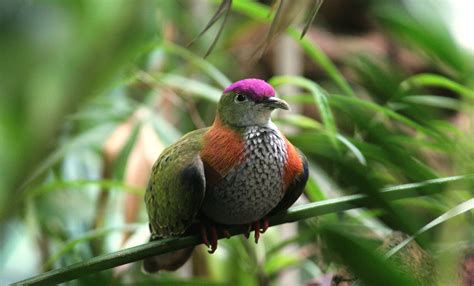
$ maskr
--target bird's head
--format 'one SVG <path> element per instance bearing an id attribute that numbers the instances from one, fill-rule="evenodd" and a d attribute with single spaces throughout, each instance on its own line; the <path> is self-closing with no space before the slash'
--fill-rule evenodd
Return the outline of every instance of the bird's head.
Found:
<path id="1" fill-rule="evenodd" d="M 236 82 L 227 87 L 220 99 L 218 106 L 218 114 L 219 118 L 222 122 L 231 126 L 240 127 L 259 125 L 263 126 L 269 123 L 272 110 L 279 109 L 289 110 L 289 105 L 283 100 L 275 97 L 275 91 L 271 85 L 264 81 L 259 79 L 245 79 Z"/>

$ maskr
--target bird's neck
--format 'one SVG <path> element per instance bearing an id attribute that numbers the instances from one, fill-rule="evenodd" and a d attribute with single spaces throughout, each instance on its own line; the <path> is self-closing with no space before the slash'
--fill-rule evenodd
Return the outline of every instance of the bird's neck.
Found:
<path id="1" fill-rule="evenodd" d="M 230 124 L 222 120 L 221 119 L 219 115 L 216 115 L 216 117 L 212 126 L 211 125 L 211 129 L 214 128 L 219 130 L 225 128 L 223 129 L 228 129 L 234 132 L 238 135 L 243 139 L 245 139 L 243 135 L 249 131 L 247 130 L 269 129 L 273 130 L 280 134 L 279 130 L 275 124 L 269 119 L 265 122 L 261 124 L 250 124 L 240 125 Z"/>

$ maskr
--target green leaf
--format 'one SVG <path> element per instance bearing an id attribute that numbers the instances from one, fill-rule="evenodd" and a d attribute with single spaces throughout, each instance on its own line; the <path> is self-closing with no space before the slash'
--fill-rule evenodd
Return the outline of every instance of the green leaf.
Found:
<path id="1" fill-rule="evenodd" d="M 309 117 L 303 115 L 295 114 L 288 114 L 290 115 L 285 115 L 283 118 L 279 118 L 275 121 L 278 123 L 283 123 L 291 125 L 297 127 L 307 129 L 311 129 L 320 130 L 322 129 L 322 125 L 317 121 Z"/>
<path id="2" fill-rule="evenodd" d="M 470 199 L 462 203 L 449 210 L 430 222 L 420 229 L 414 234 L 406 239 L 390 250 L 386 253 L 386 257 L 389 258 L 393 255 L 399 251 L 418 236 L 423 233 L 438 225 L 447 221 L 450 219 L 474 209 L 474 199 Z"/>
<path id="3" fill-rule="evenodd" d="M 340 89 L 345 95 L 352 96 L 356 96 L 356 95 L 350 86 L 334 64 L 332 62 L 323 52 L 316 44 L 305 38 L 301 39 L 300 40 L 298 32 L 294 29 L 290 28 L 288 31 L 289 35 L 299 44 L 308 55 L 315 63 L 320 65 L 321 67 Z"/>
<path id="4" fill-rule="evenodd" d="M 48 269 L 52 267 L 56 261 L 75 248 L 78 244 L 90 241 L 107 235 L 113 232 L 120 231 L 131 231 L 143 226 L 144 225 L 138 224 L 130 224 L 118 227 L 114 227 L 103 229 L 97 229 L 84 234 L 77 238 L 69 241 L 58 251 L 53 255 L 48 258 L 43 267 L 44 269 Z"/>
<path id="5" fill-rule="evenodd" d="M 468 88 L 454 81 L 442 76 L 434 74 L 419 74 L 411 77 L 407 79 L 400 84 L 401 88 L 405 90 L 409 90 L 413 88 L 426 87 L 426 86 L 437 87 L 445 88 L 461 95 L 467 98 L 474 99 L 474 90 Z"/>
<path id="6" fill-rule="evenodd" d="M 437 132 L 422 125 L 392 110 L 372 102 L 353 97 L 342 96 L 340 95 L 332 94 L 329 98 L 329 102 L 342 107 L 347 106 L 347 108 L 354 106 L 358 106 L 364 108 L 377 112 L 406 125 L 425 135 L 432 137 L 440 142 L 445 142 L 444 138 Z"/>
<path id="7" fill-rule="evenodd" d="M 338 146 L 336 137 L 337 133 L 337 129 L 335 121 L 331 111 L 329 105 L 326 94 L 322 88 L 314 82 L 303 77 L 297 76 L 274 76 L 268 81 L 274 86 L 278 86 L 284 84 L 292 84 L 303 88 L 309 91 L 312 95 L 314 99 L 317 108 L 319 109 L 325 128 L 329 135 L 333 143 L 336 148 Z"/>
<path id="8" fill-rule="evenodd" d="M 117 158 L 115 159 L 113 167 L 113 178 L 120 180 L 124 178 L 124 176 L 130 154 L 135 144 L 141 129 L 141 122 L 136 123 L 124 146 L 122 148 Z"/>
<path id="9" fill-rule="evenodd" d="M 222 32 L 228 17 L 232 4 L 232 0 L 221 0 L 221 3 L 218 9 L 205 27 L 188 45 L 188 47 L 190 46 L 199 38 L 210 28 L 224 15 L 224 18 L 220 27 L 219 28 L 218 32 L 206 53 L 204 57 L 205 58 L 211 53 L 217 42 Z"/>
<path id="10" fill-rule="evenodd" d="M 231 81 L 219 70 L 208 61 L 207 61 L 195 54 L 190 51 L 170 42 L 166 42 L 161 45 L 167 53 L 179 56 L 183 58 L 197 67 L 198 67 L 223 88 L 225 88 L 231 84 Z"/>
<path id="11" fill-rule="evenodd" d="M 170 145 L 177 141 L 182 135 L 181 132 L 172 125 L 167 121 L 158 113 L 154 112 L 150 116 L 147 120 L 149 120 L 152 126 L 156 132 L 158 136 L 162 141 L 165 145 Z"/>
<path id="12" fill-rule="evenodd" d="M 339 134 L 337 135 L 337 139 L 343 143 L 354 155 L 360 163 L 361 164 L 365 166 L 367 165 L 367 162 L 364 156 L 360 150 L 346 138 L 343 136 Z"/>
<path id="13" fill-rule="evenodd" d="M 310 171 L 310 175 L 309 178 L 305 187 L 305 193 L 311 202 L 320 201 L 326 199 L 326 197 L 319 187 L 316 180 Z"/>
<path id="14" fill-rule="evenodd" d="M 99 188 L 105 190 L 110 190 L 114 189 L 134 194 L 140 195 L 144 195 L 144 189 L 125 185 L 122 181 L 112 180 L 75 180 L 71 181 L 54 181 L 29 190 L 28 193 L 29 196 L 37 196 L 46 194 L 57 190 L 64 189 L 79 189 L 93 187 Z"/>
<path id="15" fill-rule="evenodd" d="M 303 38 L 312 24 L 324 0 L 315 0 L 313 6 L 312 10 L 311 8 L 310 16 L 305 25 L 302 31 L 300 38 L 301 39 Z"/>
<path id="16" fill-rule="evenodd" d="M 439 68 L 444 69 L 448 66 L 452 71 L 464 73 L 468 71 L 468 64 L 469 60 L 467 59 L 449 30 L 447 24 L 434 5 L 427 5 L 418 1 L 413 2 L 408 8 L 406 5 L 387 5 L 385 1 L 380 1 L 378 6 L 373 10 L 374 16 L 383 27 L 396 36 L 398 41 L 409 45 L 412 50 L 431 57 L 431 63 L 438 64 Z M 425 12 L 429 9 L 430 13 Z"/>
<path id="17" fill-rule="evenodd" d="M 264 266 L 264 270 L 267 275 L 271 276 L 276 274 L 282 270 L 292 266 L 295 266 L 301 263 L 301 258 L 295 255 L 280 254 L 278 255 L 274 255 L 269 258 L 265 263 Z"/>
<path id="18" fill-rule="evenodd" d="M 394 265 L 388 261 L 384 260 L 382 256 L 373 249 L 361 238 L 345 232 L 334 226 L 324 226 L 321 230 L 323 238 L 329 249 L 336 253 L 343 264 L 348 266 L 355 277 L 360 279 L 369 285 L 391 285 L 395 286 L 404 285 L 416 285 L 412 277 L 400 273 Z"/>
<path id="19" fill-rule="evenodd" d="M 464 180 L 473 180 L 474 178 L 474 173 L 469 175 L 451 176 L 427 180 L 422 182 L 412 183 L 393 186 L 386 187 L 382 190 L 387 192 L 405 190 L 411 189 L 415 189 L 427 187 L 438 185 L 444 185 L 448 183 Z"/>
<path id="20" fill-rule="evenodd" d="M 205 84 L 199 81 L 177 75 L 171 74 L 160 74 L 154 77 L 157 81 L 158 84 L 164 85 L 178 90 L 182 92 L 189 93 L 196 96 L 214 103 L 218 102 L 220 97 L 223 91 L 207 84 Z"/>
<path id="21" fill-rule="evenodd" d="M 456 110 L 460 110 L 461 106 L 461 102 L 459 100 L 452 98 L 442 96 L 424 95 L 410 95 L 412 96 L 407 96 L 402 99 L 403 102 L 413 103 L 432 107 L 448 109 Z"/>
<path id="22" fill-rule="evenodd" d="M 116 124 L 106 123 L 81 133 L 75 137 L 72 138 L 62 145 L 55 151 L 39 164 L 32 173 L 25 181 L 22 187 L 23 188 L 27 187 L 29 184 L 40 176 L 46 171 L 50 168 L 56 164 L 64 157 L 66 153 L 71 151 L 77 148 L 81 148 L 85 146 L 89 147 L 94 146 L 101 146 L 109 134 L 116 128 Z"/>

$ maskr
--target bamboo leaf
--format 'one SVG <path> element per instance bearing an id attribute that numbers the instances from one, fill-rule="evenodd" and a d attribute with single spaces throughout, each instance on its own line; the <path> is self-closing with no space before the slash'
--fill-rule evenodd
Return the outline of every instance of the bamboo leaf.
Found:
<path id="1" fill-rule="evenodd" d="M 420 229 L 414 234 L 406 239 L 390 250 L 385 254 L 386 258 L 389 258 L 399 251 L 418 236 L 423 233 L 440 224 L 444 222 L 461 214 L 465 213 L 474 209 L 474 199 L 470 199 L 458 205 L 444 213 L 440 216 L 430 222 Z"/>
<path id="2" fill-rule="evenodd" d="M 85 242 L 105 236 L 111 232 L 122 231 L 131 231 L 143 226 L 138 224 L 129 224 L 119 227 L 114 227 L 103 229 L 97 229 L 84 234 L 77 238 L 69 241 L 58 251 L 54 255 L 50 256 L 43 267 L 44 269 L 48 269 L 53 266 L 55 262 L 67 253 L 73 250 L 75 246 L 81 243 Z"/>
<path id="3" fill-rule="evenodd" d="M 113 173 L 112 175 L 114 178 L 119 180 L 124 178 L 124 176 L 130 154 L 132 151 L 137 139 L 140 132 L 141 126 L 141 122 L 137 122 L 134 126 L 128 138 L 114 162 L 113 169 Z"/>
<path id="4" fill-rule="evenodd" d="M 305 35 L 312 24 L 320 8 L 323 3 L 323 0 L 314 0 L 314 3 L 310 13 L 310 16 L 303 29 L 301 34 L 300 39 L 302 39 Z"/>
<path id="5" fill-rule="evenodd" d="M 74 180 L 72 181 L 54 181 L 50 183 L 44 184 L 38 187 L 31 189 L 28 193 L 29 196 L 37 196 L 42 195 L 61 189 L 79 189 L 91 187 L 96 187 L 104 190 L 108 190 L 115 189 L 124 191 L 130 193 L 140 195 L 144 195 L 144 189 L 125 185 L 123 182 L 116 180 Z"/>
<path id="6" fill-rule="evenodd" d="M 289 124 L 293 126 L 301 128 L 310 129 L 320 130 L 322 129 L 322 125 L 317 121 L 309 117 L 303 115 L 295 114 L 290 114 L 282 118 L 278 118 L 275 122 Z"/>
<path id="7" fill-rule="evenodd" d="M 326 130 L 329 134 L 334 146 L 338 146 L 336 137 L 337 133 L 337 129 L 335 121 L 332 113 L 330 109 L 326 93 L 324 91 L 321 87 L 312 81 L 300 76 L 274 76 L 269 81 L 272 85 L 277 86 L 284 84 L 291 84 L 299 86 L 309 91 L 312 95 L 314 99 L 316 106 L 319 110 Z"/>
<path id="8" fill-rule="evenodd" d="M 179 56 L 183 58 L 197 67 L 198 67 L 208 75 L 223 88 L 225 88 L 231 84 L 231 82 L 224 74 L 208 61 L 207 61 L 186 49 L 185 49 L 180 46 L 170 42 L 166 42 L 161 45 L 167 53 Z"/>
<path id="9" fill-rule="evenodd" d="M 442 76 L 434 74 L 429 74 L 421 74 L 415 75 L 407 79 L 401 83 L 400 87 L 405 90 L 410 90 L 408 89 L 430 86 L 445 88 L 452 91 L 457 93 L 467 98 L 474 99 L 474 90 L 468 88 L 452 80 Z"/>
<path id="10" fill-rule="evenodd" d="M 353 275 L 369 285 L 391 285 L 395 286 L 404 285 L 417 285 L 411 276 L 401 274 L 391 262 L 385 260 L 373 249 L 369 247 L 366 242 L 353 235 L 340 230 L 333 226 L 324 226 L 321 231 L 325 241 L 329 248 L 336 253 L 342 262 L 349 267 Z"/>
<path id="11" fill-rule="evenodd" d="M 190 46 L 199 38 L 210 28 L 224 15 L 224 18 L 220 27 L 214 39 L 206 53 L 204 57 L 205 58 L 211 53 L 217 42 L 221 34 L 227 20 L 232 4 L 232 0 L 221 0 L 221 3 L 218 9 L 211 19 L 205 27 L 188 45 L 188 47 Z"/>
<path id="12" fill-rule="evenodd" d="M 154 77 L 157 81 L 157 83 L 174 88 L 183 92 L 190 93 L 196 96 L 215 103 L 218 101 L 223 91 L 214 87 L 196 80 L 172 74 L 161 74 Z"/>
<path id="13" fill-rule="evenodd" d="M 372 102 L 353 97 L 342 96 L 342 95 L 331 94 L 329 98 L 330 103 L 343 106 L 345 105 L 350 106 L 358 106 L 377 112 L 406 125 L 425 135 L 432 137 L 440 142 L 445 142 L 444 138 L 437 132 L 422 125 L 392 110 Z"/>
<path id="14" fill-rule="evenodd" d="M 364 156 L 360 150 L 346 138 L 343 136 L 339 134 L 336 136 L 339 141 L 340 141 L 350 150 L 361 164 L 365 166 L 367 165 L 367 162 Z"/>
<path id="15" fill-rule="evenodd" d="M 317 45 L 316 43 L 312 43 L 308 38 L 299 39 L 299 34 L 295 29 L 291 28 L 288 31 L 289 35 L 298 43 L 313 61 L 321 67 L 340 89 L 345 95 L 352 96 L 356 96 L 355 92 L 353 91 L 351 87 L 342 75 L 337 68 L 332 62 Z"/>
<path id="16" fill-rule="evenodd" d="M 413 95 L 409 96 L 403 97 L 402 101 L 410 103 L 413 103 L 432 107 L 449 109 L 456 110 L 460 110 L 461 106 L 461 104 L 459 100 L 452 98 L 442 96 L 424 95 Z"/>

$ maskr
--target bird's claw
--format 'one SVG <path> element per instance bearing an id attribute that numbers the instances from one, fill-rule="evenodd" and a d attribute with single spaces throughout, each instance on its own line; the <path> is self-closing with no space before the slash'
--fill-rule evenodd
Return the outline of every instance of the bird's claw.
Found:
<path id="1" fill-rule="evenodd" d="M 261 221 L 263 222 L 261 224 L 260 221 L 256 221 L 256 222 L 249 224 L 249 225 L 246 231 L 243 233 L 246 238 L 248 239 L 250 235 L 250 232 L 253 228 L 254 232 L 254 237 L 255 243 L 259 243 L 258 242 L 262 233 L 266 232 L 269 226 L 269 222 L 268 217 L 264 217 Z"/>
<path id="2" fill-rule="evenodd" d="M 230 233 L 227 229 L 223 227 L 217 226 L 214 224 L 210 223 L 208 224 L 204 223 L 200 223 L 200 232 L 203 243 L 204 244 L 209 248 L 208 252 L 212 254 L 216 251 L 218 243 L 219 236 L 218 235 L 218 230 L 224 237 L 228 238 L 232 237 Z"/>
<path id="3" fill-rule="evenodd" d="M 264 217 L 262 220 L 263 225 L 262 226 L 260 233 L 265 233 L 266 231 L 269 227 L 269 221 L 268 217 Z"/>
<path id="4" fill-rule="evenodd" d="M 200 232 L 203 243 L 205 245 L 209 248 L 208 252 L 212 254 L 216 251 L 217 247 L 218 241 L 217 231 L 215 226 L 211 224 L 212 225 L 206 225 L 202 223 L 201 223 L 199 229 L 200 227 Z M 210 238 L 209 236 L 210 233 Z"/>

